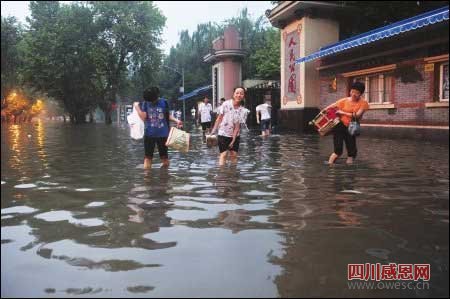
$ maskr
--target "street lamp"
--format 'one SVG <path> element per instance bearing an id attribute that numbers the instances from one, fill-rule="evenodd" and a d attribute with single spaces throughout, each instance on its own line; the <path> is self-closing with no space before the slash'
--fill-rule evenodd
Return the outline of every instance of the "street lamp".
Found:
<path id="1" fill-rule="evenodd" d="M 164 65 L 162 65 L 162 66 L 175 72 L 181 75 L 182 77 L 182 86 L 180 87 L 180 91 L 184 96 L 184 85 L 185 87 L 184 80 L 184 70 L 183 66 L 181 69 L 181 73 L 176 69 L 175 68 Z M 183 121 L 185 121 L 185 100 L 183 100 Z"/>

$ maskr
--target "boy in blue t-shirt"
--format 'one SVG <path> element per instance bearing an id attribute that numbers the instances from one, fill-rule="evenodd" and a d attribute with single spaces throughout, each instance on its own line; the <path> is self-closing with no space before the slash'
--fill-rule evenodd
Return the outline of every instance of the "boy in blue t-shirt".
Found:
<path id="1" fill-rule="evenodd" d="M 159 154 L 162 162 L 162 166 L 166 167 L 169 166 L 168 151 L 166 144 L 167 138 L 169 134 L 169 121 L 171 120 L 177 123 L 177 127 L 182 127 L 182 122 L 170 115 L 167 101 L 163 99 L 159 99 L 159 91 L 158 87 L 152 87 L 145 90 L 143 94 L 144 102 L 140 103 L 135 101 L 134 105 L 140 117 L 145 122 L 144 146 L 145 150 L 144 169 L 148 169 L 151 168 L 155 145 L 157 145 Z"/>

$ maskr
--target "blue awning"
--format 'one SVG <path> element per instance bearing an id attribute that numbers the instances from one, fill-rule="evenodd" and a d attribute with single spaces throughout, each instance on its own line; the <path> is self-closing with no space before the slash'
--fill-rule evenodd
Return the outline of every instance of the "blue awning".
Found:
<path id="1" fill-rule="evenodd" d="M 199 95 L 208 91 L 211 89 L 212 89 L 212 85 L 206 85 L 208 86 L 201 87 L 194 90 L 178 98 L 178 100 L 186 100 L 192 97 Z"/>
<path id="2" fill-rule="evenodd" d="M 396 35 L 447 20 L 449 19 L 449 6 L 448 6 L 419 15 L 382 27 L 370 31 L 321 48 L 316 52 L 307 56 L 296 59 L 295 63 L 298 64 L 340 52 L 352 48 L 370 43 Z"/>

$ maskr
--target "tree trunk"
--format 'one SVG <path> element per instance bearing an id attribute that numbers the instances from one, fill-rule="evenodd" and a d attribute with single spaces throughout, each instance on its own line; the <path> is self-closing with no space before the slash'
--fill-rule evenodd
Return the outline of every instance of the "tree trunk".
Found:
<path id="1" fill-rule="evenodd" d="M 75 123 L 77 124 L 81 124 L 86 123 L 86 114 L 82 112 L 78 112 L 80 113 L 76 113 L 75 118 Z"/>
<path id="2" fill-rule="evenodd" d="M 105 124 L 112 124 L 112 113 L 110 109 L 107 109 L 104 111 L 105 115 Z"/>

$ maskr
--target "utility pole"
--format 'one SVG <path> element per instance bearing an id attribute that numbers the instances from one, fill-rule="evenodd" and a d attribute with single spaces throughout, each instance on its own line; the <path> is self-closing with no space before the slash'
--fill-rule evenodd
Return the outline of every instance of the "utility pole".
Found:
<path id="1" fill-rule="evenodd" d="M 162 66 L 175 72 L 181 75 L 182 77 L 182 86 L 180 88 L 180 92 L 184 95 L 185 86 L 184 77 L 184 69 L 182 66 L 181 70 L 181 73 L 176 69 L 175 68 L 163 65 Z M 185 120 L 185 100 L 183 100 L 183 123 Z"/>
<path id="2" fill-rule="evenodd" d="M 184 69 L 182 66 L 182 94 L 184 97 L 184 86 L 185 88 L 184 79 Z M 186 120 L 185 115 L 185 99 L 183 99 L 183 122 L 187 121 Z"/>

